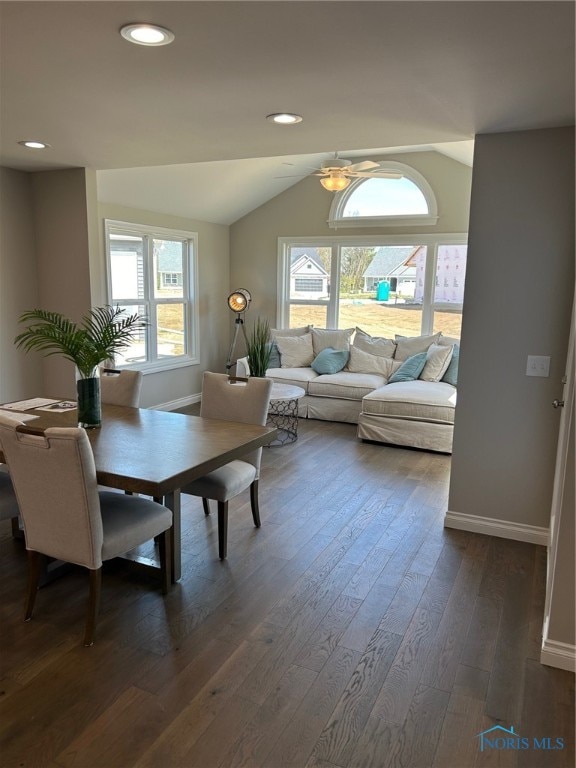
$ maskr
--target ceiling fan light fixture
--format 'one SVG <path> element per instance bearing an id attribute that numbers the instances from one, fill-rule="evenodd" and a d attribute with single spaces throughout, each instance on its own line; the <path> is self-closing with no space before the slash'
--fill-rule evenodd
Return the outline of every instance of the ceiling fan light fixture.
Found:
<path id="1" fill-rule="evenodd" d="M 302 122 L 303 118 L 299 115 L 295 113 L 273 113 L 266 116 L 267 120 L 276 124 L 286 125 L 290 125 L 295 124 Z"/>
<path id="2" fill-rule="evenodd" d="M 320 178 L 321 185 L 327 190 L 333 192 L 338 192 L 347 188 L 351 180 L 341 173 L 331 173 L 330 175 Z"/>
<path id="3" fill-rule="evenodd" d="M 126 40 L 135 44 L 147 46 L 161 46 L 169 44 L 174 40 L 175 36 L 171 31 L 161 26 L 145 23 L 134 23 L 122 26 L 120 32 L 121 36 Z"/>

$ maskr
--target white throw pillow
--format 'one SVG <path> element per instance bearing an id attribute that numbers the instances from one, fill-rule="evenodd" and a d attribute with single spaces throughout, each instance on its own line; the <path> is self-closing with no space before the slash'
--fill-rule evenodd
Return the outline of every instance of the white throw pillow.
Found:
<path id="1" fill-rule="evenodd" d="M 395 337 L 397 345 L 395 359 L 402 362 L 417 353 L 427 351 L 431 344 L 438 344 L 441 333 L 439 332 L 433 335 L 413 337 L 405 337 L 397 335 Z"/>
<path id="2" fill-rule="evenodd" d="M 390 358 L 368 353 L 352 345 L 350 348 L 350 355 L 346 369 L 350 372 L 359 373 L 375 374 L 383 376 L 387 380 L 402 364 Z"/>
<path id="3" fill-rule="evenodd" d="M 393 340 L 382 337 L 373 337 L 361 329 L 357 327 L 353 343 L 353 346 L 368 353 L 382 357 L 389 358 L 393 358 L 396 350 L 396 344 Z"/>
<path id="4" fill-rule="evenodd" d="M 453 354 L 454 346 L 447 346 L 432 344 L 427 351 L 427 356 L 425 365 L 419 377 L 422 381 L 437 382 L 441 380 L 450 363 Z"/>
<path id="5" fill-rule="evenodd" d="M 310 367 L 315 357 L 312 344 L 312 335 L 309 333 L 302 336 L 277 337 L 276 341 L 281 357 L 281 368 L 291 368 Z"/>
<path id="6" fill-rule="evenodd" d="M 314 353 L 316 356 L 324 349 L 329 347 L 335 350 L 348 350 L 350 345 L 350 340 L 355 328 L 343 329 L 318 329 L 313 327 L 311 330 Z"/>

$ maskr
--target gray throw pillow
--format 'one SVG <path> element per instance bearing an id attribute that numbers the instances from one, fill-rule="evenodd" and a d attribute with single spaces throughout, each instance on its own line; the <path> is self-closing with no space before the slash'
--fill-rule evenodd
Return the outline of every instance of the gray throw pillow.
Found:
<path id="1" fill-rule="evenodd" d="M 348 361 L 349 354 L 348 350 L 338 350 L 328 347 L 319 352 L 319 353 L 313 361 L 311 366 L 314 371 L 319 374 L 333 374 L 342 370 Z"/>
<path id="2" fill-rule="evenodd" d="M 392 375 L 388 381 L 388 384 L 399 382 L 405 382 L 418 379 L 426 363 L 427 353 L 425 352 L 421 352 L 414 355 L 405 360 L 397 371 Z"/>
<path id="3" fill-rule="evenodd" d="M 459 355 L 459 345 L 454 345 L 452 357 L 447 369 L 442 377 L 441 381 L 448 383 L 455 387 L 457 386 L 458 375 Z"/>

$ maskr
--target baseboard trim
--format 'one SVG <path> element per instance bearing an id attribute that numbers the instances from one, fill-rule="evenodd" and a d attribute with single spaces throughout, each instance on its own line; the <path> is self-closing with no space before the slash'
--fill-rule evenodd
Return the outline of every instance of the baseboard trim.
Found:
<path id="1" fill-rule="evenodd" d="M 465 514 L 447 510 L 444 521 L 444 527 L 452 528 L 535 544 L 547 546 L 549 541 L 549 529 L 547 528 L 497 519 Z"/>
<path id="2" fill-rule="evenodd" d="M 154 409 L 165 411 L 172 411 L 200 402 L 201 398 L 201 393 L 188 396 L 164 403 L 153 406 Z"/>
<path id="3" fill-rule="evenodd" d="M 572 672 L 576 672 L 576 646 L 552 640 L 544 640 L 542 644 L 541 655 L 540 660 L 542 664 Z"/>

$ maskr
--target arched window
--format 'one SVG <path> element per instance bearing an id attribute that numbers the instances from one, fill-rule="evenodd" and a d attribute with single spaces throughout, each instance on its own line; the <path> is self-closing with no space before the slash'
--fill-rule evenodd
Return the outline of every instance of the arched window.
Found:
<path id="1" fill-rule="evenodd" d="M 330 211 L 329 226 L 333 228 L 343 227 L 404 226 L 435 225 L 438 220 L 436 200 L 432 189 L 424 177 L 414 169 L 404 164 L 390 161 L 380 163 L 380 169 L 399 172 L 403 175 L 399 179 L 373 178 L 360 178 L 355 180 L 343 191 L 335 195 Z"/>

